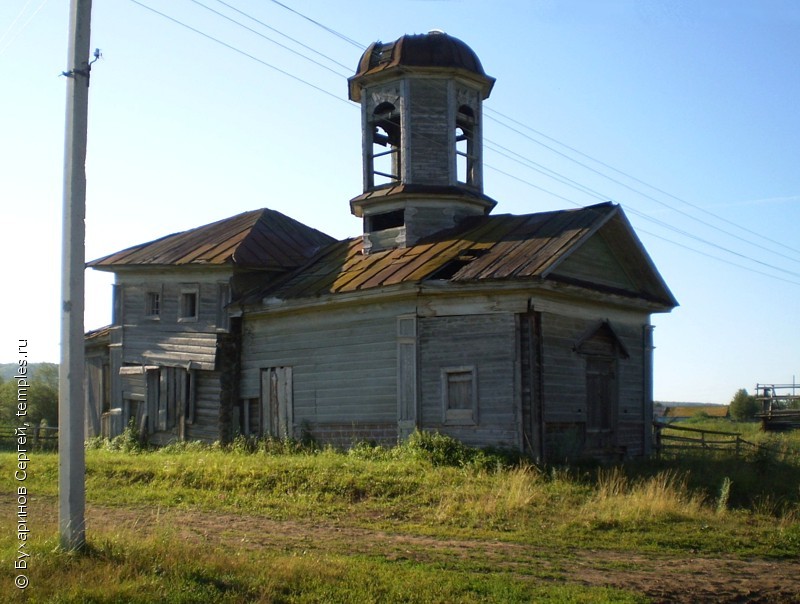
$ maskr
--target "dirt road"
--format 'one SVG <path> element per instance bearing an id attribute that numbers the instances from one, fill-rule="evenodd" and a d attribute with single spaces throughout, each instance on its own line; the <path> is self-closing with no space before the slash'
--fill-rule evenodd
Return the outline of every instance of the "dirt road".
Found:
<path id="1" fill-rule="evenodd" d="M 92 529 L 113 532 L 130 530 L 145 535 L 169 530 L 186 541 L 244 548 L 267 548 L 283 552 L 301 551 L 320 554 L 381 556 L 388 560 L 414 560 L 422 562 L 449 564 L 455 559 L 505 572 L 544 577 L 544 581 L 556 581 L 624 589 L 645 595 L 657 603 L 695 604 L 700 602 L 752 604 L 800 602 L 800 561 L 726 558 L 655 556 L 612 550 L 589 550 L 577 548 L 556 553 L 528 545 L 495 541 L 459 539 L 443 539 L 331 524 L 274 520 L 264 517 L 136 507 L 113 507 L 88 505 L 86 517 L 89 537 Z M 57 523 L 57 501 L 39 497 L 30 501 L 30 516 L 41 530 L 55 532 Z M 12 499 L 3 493 L 0 500 L 8 499 L 9 507 Z"/>

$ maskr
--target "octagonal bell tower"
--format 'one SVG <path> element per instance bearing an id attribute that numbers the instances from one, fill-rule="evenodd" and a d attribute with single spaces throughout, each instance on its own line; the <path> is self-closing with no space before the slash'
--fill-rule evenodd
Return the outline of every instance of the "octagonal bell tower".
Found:
<path id="1" fill-rule="evenodd" d="M 489 96 L 495 80 L 486 75 L 477 56 L 465 43 L 442 32 L 434 31 L 423 35 L 406 35 L 391 43 L 374 42 L 361 57 L 356 74 L 349 79 L 349 98 L 361 104 L 362 126 L 363 193 L 350 201 L 352 214 L 364 219 L 364 253 L 410 245 L 435 232 L 457 225 L 464 217 L 488 214 L 497 203 L 483 194 L 482 102 Z"/>

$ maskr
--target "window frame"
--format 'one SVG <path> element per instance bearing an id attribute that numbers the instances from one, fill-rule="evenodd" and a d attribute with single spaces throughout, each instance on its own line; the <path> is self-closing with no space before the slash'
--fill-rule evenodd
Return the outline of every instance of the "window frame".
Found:
<path id="1" fill-rule="evenodd" d="M 477 369 L 475 365 L 467 365 L 463 366 L 441 367 L 442 420 L 445 425 L 478 425 L 478 388 Z M 469 392 L 470 399 L 467 406 L 451 407 L 450 392 L 451 378 L 458 375 L 468 376 L 465 381 L 470 381 Z"/>
<path id="2" fill-rule="evenodd" d="M 199 319 L 200 303 L 199 284 L 186 284 L 181 286 L 178 301 L 178 322 L 197 322 Z M 189 315 L 186 301 L 188 296 L 193 296 L 194 300 L 193 307 L 194 313 Z"/>
<path id="3" fill-rule="evenodd" d="M 160 320 L 163 309 L 163 294 L 161 288 L 149 287 L 145 289 L 144 312 L 145 319 L 156 321 Z M 155 304 L 153 304 L 153 299 L 155 299 Z"/>

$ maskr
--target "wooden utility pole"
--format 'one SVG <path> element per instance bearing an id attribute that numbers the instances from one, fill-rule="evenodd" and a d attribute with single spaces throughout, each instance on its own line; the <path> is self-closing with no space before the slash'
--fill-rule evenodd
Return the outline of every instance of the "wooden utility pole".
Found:
<path id="1" fill-rule="evenodd" d="M 85 165 L 87 137 L 90 41 L 91 0 L 70 0 L 70 30 L 68 48 L 69 71 L 65 72 L 67 85 L 62 244 L 61 323 L 61 344 L 59 386 L 59 524 L 61 547 L 67 550 L 80 549 L 85 543 L 85 461 L 84 442 L 85 436 L 84 355 L 85 194 L 86 190 Z"/>

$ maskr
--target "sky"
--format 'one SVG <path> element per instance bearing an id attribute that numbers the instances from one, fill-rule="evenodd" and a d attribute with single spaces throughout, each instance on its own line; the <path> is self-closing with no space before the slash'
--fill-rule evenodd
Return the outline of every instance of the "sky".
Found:
<path id="1" fill-rule="evenodd" d="M 252 209 L 270 207 L 339 238 L 360 234 L 360 221 L 349 214 L 349 200 L 362 192 L 359 106 L 347 100 L 347 81 L 367 44 L 439 28 L 469 44 L 497 83 L 484 105 L 485 193 L 499 202 L 493 213 L 520 214 L 589 205 L 610 199 L 621 205 L 680 305 L 672 313 L 655 315 L 655 400 L 727 403 L 740 387 L 753 391 L 756 384 L 800 381 L 800 3 L 791 0 L 498 0 L 370 0 L 225 0 L 93 0 L 92 45 L 103 53 L 92 69 L 87 160 L 86 260 Z M 59 354 L 60 249 L 64 148 L 68 22 L 67 0 L 4 0 L 0 5 L 0 280 L 0 362 L 16 362 L 18 339 L 28 339 L 29 360 L 58 362 Z M 86 283 L 86 329 L 110 323 L 112 276 L 89 270 Z"/>

